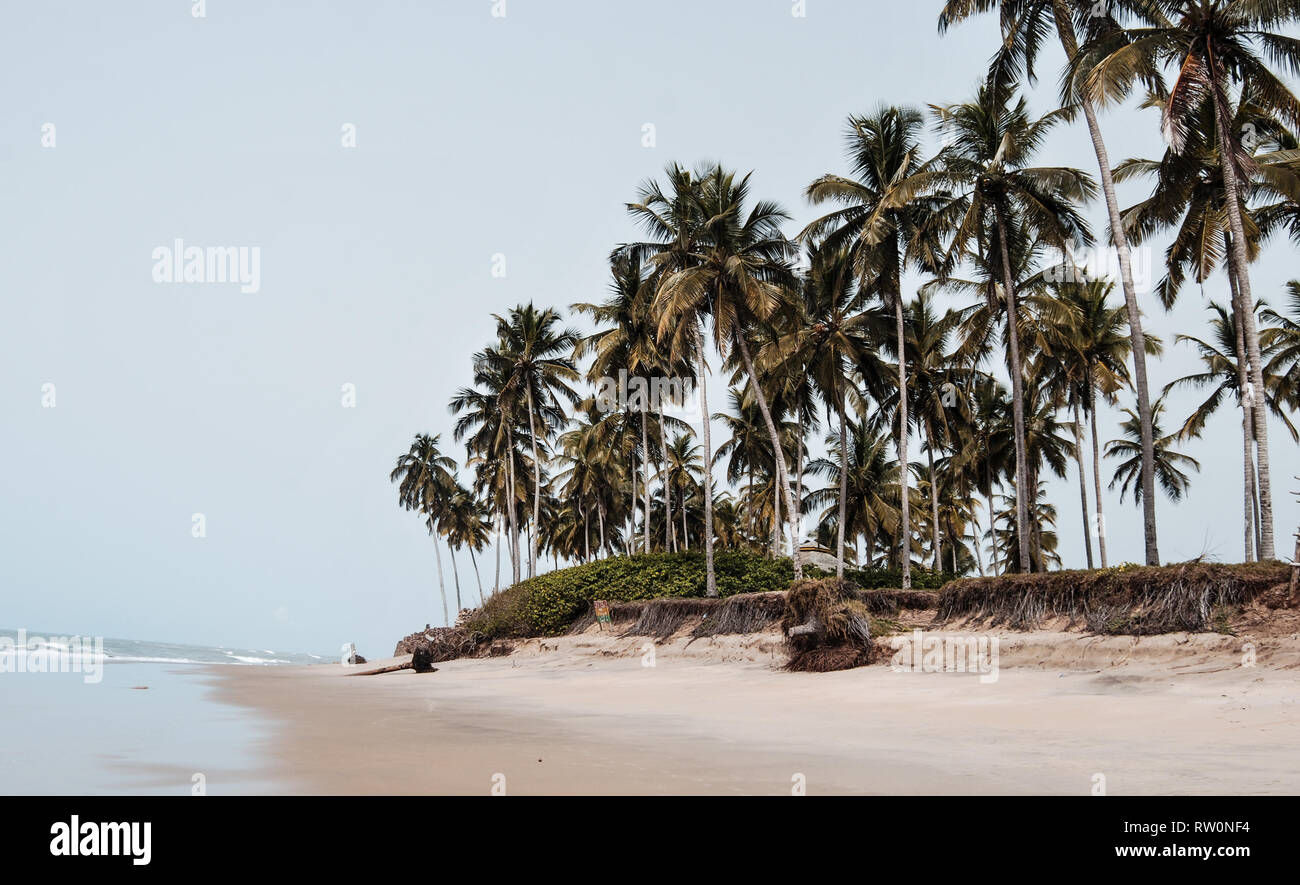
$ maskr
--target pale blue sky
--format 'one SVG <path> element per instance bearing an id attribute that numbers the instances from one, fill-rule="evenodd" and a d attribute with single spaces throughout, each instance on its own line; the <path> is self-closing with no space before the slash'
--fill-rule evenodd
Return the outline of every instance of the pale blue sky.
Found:
<path id="1" fill-rule="evenodd" d="M 547 306 L 601 297 L 610 246 L 635 236 L 622 204 L 667 162 L 715 159 L 754 173 L 754 190 L 793 211 L 792 234 L 813 216 L 800 193 L 817 174 L 842 170 L 842 120 L 879 104 L 963 101 L 972 91 L 995 39 L 991 19 L 937 37 L 936 4 L 807 0 L 807 18 L 792 18 L 790 0 L 629 3 L 509 0 L 505 19 L 491 17 L 492 0 L 327 4 L 208 0 L 206 19 L 193 19 L 187 0 L 165 2 L 22 4 L 9 10 L 0 43 L 0 190 L 0 267 L 5 283 L 0 338 L 0 449 L 0 625 L 175 641 L 328 651 L 351 639 L 368 655 L 386 654 L 397 637 L 439 617 L 432 549 L 420 521 L 398 509 L 386 473 L 415 432 L 451 432 L 446 400 L 469 379 L 469 355 L 491 336 L 491 314 L 530 299 Z M 1205 464 L 1185 505 L 1159 507 L 1164 558 L 1240 557 L 1239 424 L 1230 410 L 1189 451 Z M 244 295 L 233 285 L 159 285 L 151 282 L 152 250 L 179 237 L 194 245 L 261 247 L 261 291 Z M 1161 149 L 1154 115 L 1123 111 L 1104 120 L 1114 158 Z M 1290 496 L 1297 446 L 1273 428 L 1281 549 L 1300 516 Z M 1081 563 L 1078 488 L 1072 475 L 1054 486 L 1066 563 Z M 1136 509 L 1108 497 L 1113 561 L 1141 558 L 1141 534 Z M 1204 327 L 1202 295 L 1191 288 L 1174 315 L 1150 308 L 1150 327 L 1163 337 Z M 1272 299 L 1295 270 L 1288 244 L 1276 243 L 1255 272 L 1256 292 Z M 1052 160 L 1096 169 L 1083 131 L 1072 128 L 1052 140 Z M 1152 369 L 1158 385 L 1191 369 L 1189 353 L 1178 347 Z M 192 513 L 206 514 L 207 538 L 191 538 Z M 342 384 L 356 384 L 357 408 L 340 407 Z M 507 256 L 507 278 L 490 276 L 492 254 Z M 57 385 L 57 408 L 41 408 L 44 383 Z M 357 147 L 340 146 L 342 124 L 356 124 Z M 641 147 L 642 124 L 656 125 L 657 147 Z M 42 124 L 56 125 L 56 148 L 41 147 Z M 1054 71 L 1034 107 L 1049 110 Z M 466 559 L 461 586 L 474 585 Z"/>

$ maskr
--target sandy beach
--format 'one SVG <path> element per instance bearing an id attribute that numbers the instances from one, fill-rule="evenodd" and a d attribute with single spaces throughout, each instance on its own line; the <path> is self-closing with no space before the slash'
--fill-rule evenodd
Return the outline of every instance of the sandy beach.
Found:
<path id="1" fill-rule="evenodd" d="M 219 700 L 252 709 L 275 725 L 264 745 L 267 773 L 288 792 L 331 794 L 511 794 L 788 794 L 801 783 L 809 794 L 1090 794 L 1103 782 L 1107 794 L 1285 794 L 1300 791 L 1299 636 L 1259 640 L 1255 665 L 1242 667 L 1245 638 L 1203 633 L 1145 637 L 1101 637 L 1069 632 L 1002 633 L 999 678 L 989 683 L 970 673 L 894 672 L 887 656 L 871 667 L 827 674 L 783 673 L 777 632 L 705 640 L 671 639 L 654 645 L 653 666 L 646 666 L 647 638 L 600 635 L 593 630 L 581 635 L 520 643 L 511 656 L 454 660 L 430 674 L 351 675 L 341 666 L 212 669 Z"/>

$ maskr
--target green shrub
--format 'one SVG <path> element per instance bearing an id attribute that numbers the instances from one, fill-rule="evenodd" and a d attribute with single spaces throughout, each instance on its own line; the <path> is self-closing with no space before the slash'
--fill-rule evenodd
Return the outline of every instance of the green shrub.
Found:
<path id="1" fill-rule="evenodd" d="M 702 550 L 672 554 L 654 554 L 609 558 L 541 575 L 494 594 L 465 626 L 490 638 L 549 636 L 564 633 L 595 599 L 626 602 L 665 597 L 680 598 L 705 596 L 705 558 Z M 793 580 L 793 565 L 788 559 L 772 559 L 746 551 L 720 550 L 715 553 L 715 575 L 719 596 L 726 597 L 740 593 L 787 590 Z M 900 586 L 901 574 L 883 570 L 846 570 L 846 578 L 865 589 Z M 913 585 L 919 589 L 936 589 L 944 583 L 945 576 L 935 576 L 919 568 L 913 570 Z M 816 569 L 806 570 L 811 578 L 822 574 Z"/>

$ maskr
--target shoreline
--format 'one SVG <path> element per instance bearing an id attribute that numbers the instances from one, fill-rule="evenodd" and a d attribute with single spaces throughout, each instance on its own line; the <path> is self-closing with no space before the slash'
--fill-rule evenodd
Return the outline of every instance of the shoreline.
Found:
<path id="1" fill-rule="evenodd" d="M 510 656 L 461 659 L 438 664 L 438 672 L 350 676 L 337 667 L 210 668 L 217 701 L 250 709 L 273 727 L 258 749 L 286 792 L 314 794 L 427 794 L 488 795 L 504 786 L 505 794 L 789 794 L 801 776 L 808 794 L 1090 794 L 1101 774 L 1109 794 L 1267 794 L 1300 792 L 1300 766 L 1292 750 L 1300 739 L 1295 671 L 1300 661 L 1298 637 L 1271 639 L 1258 667 L 1240 666 L 1241 638 L 1210 634 L 1107 638 L 1075 633 L 1001 633 L 1002 665 L 997 682 L 983 685 L 974 673 L 894 673 L 887 663 L 823 675 L 779 671 L 779 634 L 773 632 L 699 640 L 677 637 L 654 645 L 654 667 L 642 666 L 649 639 L 598 634 L 594 629 L 580 635 L 520 642 Z"/>

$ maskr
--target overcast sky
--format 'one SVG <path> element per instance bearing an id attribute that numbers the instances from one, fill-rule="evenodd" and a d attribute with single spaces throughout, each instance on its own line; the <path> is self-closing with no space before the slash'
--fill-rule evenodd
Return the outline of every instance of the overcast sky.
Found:
<path id="1" fill-rule="evenodd" d="M 0 186 L 0 266 L 5 286 L 1 324 L 0 626 L 284 650 L 331 651 L 350 639 L 367 655 L 385 655 L 398 637 L 440 617 L 433 550 L 420 520 L 398 509 L 386 474 L 416 432 L 442 433 L 452 454 L 447 399 L 470 380 L 470 354 L 491 338 L 492 314 L 529 300 L 552 307 L 604 296 L 610 246 L 636 236 L 622 205 L 669 161 L 717 160 L 753 174 L 754 191 L 792 211 L 791 235 L 814 216 L 801 191 L 819 173 L 843 170 L 843 118 L 883 103 L 957 102 L 970 96 L 996 40 L 992 19 L 937 36 L 937 3 L 807 0 L 803 19 L 789 0 L 619 2 L 508 0 L 499 19 L 491 1 L 278 3 L 209 0 L 200 19 L 185 0 L 127 3 L 15 4 L 0 35 Z M 1162 556 L 1240 558 L 1240 428 L 1230 408 L 1187 450 L 1204 464 L 1184 505 L 1159 504 Z M 195 246 L 259 247 L 260 289 L 242 293 L 238 284 L 154 282 L 154 249 L 180 240 Z M 1114 159 L 1160 153 L 1155 115 L 1122 110 L 1103 119 Z M 1292 496 L 1297 447 L 1276 425 L 1272 436 L 1280 553 L 1300 518 Z M 1111 561 L 1142 559 L 1140 512 L 1109 496 Z M 1164 337 L 1205 328 L 1205 298 L 1191 287 L 1173 314 L 1148 306 L 1149 329 Z M 1065 563 L 1082 564 L 1077 480 L 1054 483 Z M 1295 268 L 1289 245 L 1277 242 L 1253 271 L 1256 293 L 1274 302 Z M 1097 171 L 1084 129 L 1069 129 L 1052 139 L 1049 160 Z M 1196 366 L 1185 347 L 1152 366 L 1153 390 Z M 1050 110 L 1056 59 L 1050 59 L 1034 110 Z M 473 599 L 474 576 L 462 559 L 461 588 Z M 1184 394 L 1170 404 L 1180 418 L 1196 399 Z M 1118 435 L 1115 416 L 1104 416 L 1102 440 Z M 491 275 L 495 254 L 505 256 L 505 278 Z M 655 147 L 642 146 L 645 123 L 655 126 Z M 193 537 L 194 514 L 203 514 L 206 537 Z M 356 407 L 342 405 L 347 384 L 355 385 Z M 354 126 L 355 147 L 344 147 L 345 125 Z"/>

